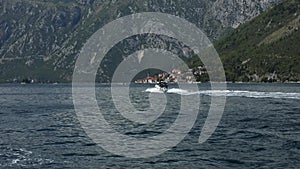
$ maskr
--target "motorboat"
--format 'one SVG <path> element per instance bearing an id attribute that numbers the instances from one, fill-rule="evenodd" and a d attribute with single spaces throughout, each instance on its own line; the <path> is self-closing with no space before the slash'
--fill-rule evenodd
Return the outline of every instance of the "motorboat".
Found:
<path id="1" fill-rule="evenodd" d="M 168 86 L 167 82 L 163 81 L 159 81 L 161 82 L 157 82 L 156 86 L 155 84 L 155 88 L 156 88 L 161 91 L 166 92 L 167 92 L 168 88 Z"/>

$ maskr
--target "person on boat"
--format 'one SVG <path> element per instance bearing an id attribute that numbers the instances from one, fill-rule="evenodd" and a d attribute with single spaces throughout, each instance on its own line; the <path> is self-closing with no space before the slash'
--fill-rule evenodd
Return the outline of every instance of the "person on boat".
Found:
<path id="1" fill-rule="evenodd" d="M 167 90 L 168 86 L 167 82 L 163 81 L 159 81 L 161 82 L 158 82 L 159 87 L 164 88 L 166 88 Z"/>

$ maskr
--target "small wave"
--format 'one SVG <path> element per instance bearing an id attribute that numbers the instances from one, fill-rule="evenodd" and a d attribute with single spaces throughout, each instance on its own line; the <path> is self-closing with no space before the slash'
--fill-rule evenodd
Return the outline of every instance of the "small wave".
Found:
<path id="1" fill-rule="evenodd" d="M 94 153 L 66 153 L 61 155 L 66 156 L 81 156 L 86 157 L 91 156 L 89 157 L 95 156 L 99 156 L 99 154 L 97 153 L 92 154 Z"/>
<path id="2" fill-rule="evenodd" d="M 25 150 L 27 149 L 21 148 L 17 149 L 8 147 L 0 147 L 1 152 L 0 155 L 0 168 L 2 167 L 6 168 L 7 167 L 20 167 L 18 166 L 27 167 L 31 167 L 44 164 L 48 164 L 53 163 L 53 160 L 40 158 L 41 157 L 34 157 L 33 152 L 31 151 Z"/>
<path id="3" fill-rule="evenodd" d="M 235 97 L 239 97 L 258 98 L 267 98 L 286 99 L 300 99 L 300 93 L 294 93 L 274 92 L 269 92 L 251 91 L 231 90 L 213 90 L 193 91 L 189 91 L 177 88 L 172 88 L 167 91 L 167 93 L 170 93 L 182 95 L 193 95 L 197 94 L 211 96 L 218 96 Z M 154 88 L 149 88 L 145 90 L 147 91 L 145 92 L 156 93 L 164 93 L 158 89 Z"/>
<path id="4" fill-rule="evenodd" d="M 214 158 L 215 160 L 227 162 L 234 164 L 243 164 L 246 162 L 237 159 L 225 158 Z"/>

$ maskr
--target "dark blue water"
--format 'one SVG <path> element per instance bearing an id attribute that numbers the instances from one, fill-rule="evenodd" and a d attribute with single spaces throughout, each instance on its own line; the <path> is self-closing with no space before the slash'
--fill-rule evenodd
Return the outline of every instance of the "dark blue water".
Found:
<path id="1" fill-rule="evenodd" d="M 97 146 L 85 133 L 76 117 L 72 97 L 71 85 L 23 85 L 1 84 L 0 89 L 0 168 L 198 168 L 300 168 L 300 84 L 228 84 L 228 91 L 212 93 L 208 93 L 209 86 L 205 84 L 200 84 L 201 105 L 199 114 L 196 123 L 193 128 L 183 141 L 171 150 L 158 156 L 144 159 L 132 159 L 115 155 L 108 152 Z M 165 113 L 156 123 L 162 125 L 147 126 L 131 125 L 123 124 L 119 117 L 109 113 L 114 111 L 109 94 L 110 87 L 103 85 L 98 85 L 96 91 L 99 106 L 105 111 L 107 120 L 115 125 L 114 127 L 124 134 L 135 137 L 147 137 L 161 133 L 170 126 L 176 117 L 176 110 L 178 108 L 179 94 L 168 94 L 168 105 L 171 111 Z M 210 98 L 212 94 L 228 96 L 224 114 L 222 119 L 216 131 L 208 141 L 202 144 L 198 144 L 198 139 L 210 105 Z M 147 93 L 143 92 L 150 86 L 132 86 L 131 91 L 132 101 L 141 109 L 147 106 Z"/>

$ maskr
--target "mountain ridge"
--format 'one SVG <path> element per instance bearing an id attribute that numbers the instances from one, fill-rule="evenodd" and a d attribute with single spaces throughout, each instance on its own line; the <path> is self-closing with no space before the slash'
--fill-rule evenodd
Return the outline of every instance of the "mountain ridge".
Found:
<path id="1" fill-rule="evenodd" d="M 182 17 L 197 25 L 212 39 L 217 39 L 221 36 L 229 32 L 238 25 L 250 20 L 279 1 L 280 0 L 267 0 L 256 2 L 250 0 L 236 1 L 227 1 L 223 0 L 211 1 L 207 0 L 199 1 L 185 1 L 175 0 L 157 1 L 153 0 L 145 2 L 141 1 L 113 1 L 91 0 L 49 0 L 31 1 L 14 0 L 10 1 L 2 0 L 0 4 L 0 82 L 18 81 L 27 78 L 31 78 L 41 80 L 70 81 L 72 76 L 72 72 L 76 59 L 81 48 L 85 41 L 97 30 L 105 24 L 119 17 L 125 16 L 129 14 L 141 12 L 160 12 L 167 13 Z"/>

